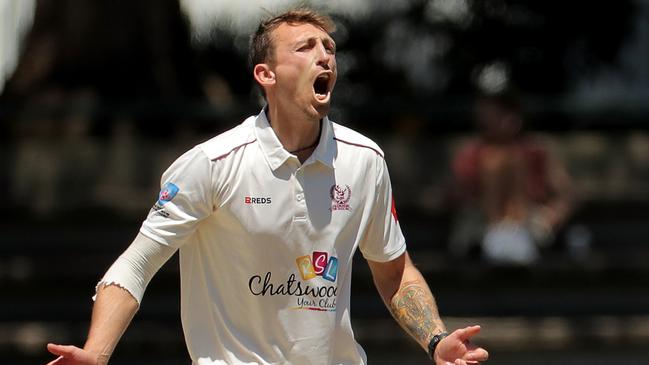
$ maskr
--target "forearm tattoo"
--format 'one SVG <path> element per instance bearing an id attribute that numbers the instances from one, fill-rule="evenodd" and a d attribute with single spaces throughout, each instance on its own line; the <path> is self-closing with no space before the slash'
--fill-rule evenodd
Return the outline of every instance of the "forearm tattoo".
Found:
<path id="1" fill-rule="evenodd" d="M 423 346 L 427 346 L 433 336 L 445 330 L 443 323 L 440 319 L 435 301 L 433 297 L 426 288 L 417 282 L 409 282 L 404 284 L 392 298 L 390 304 L 390 309 L 397 322 L 413 337 Z"/>

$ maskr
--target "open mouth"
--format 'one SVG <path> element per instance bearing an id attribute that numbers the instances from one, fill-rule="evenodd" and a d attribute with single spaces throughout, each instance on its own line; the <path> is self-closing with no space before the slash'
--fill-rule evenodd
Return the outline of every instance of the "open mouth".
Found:
<path id="1" fill-rule="evenodd" d="M 318 76 L 314 82 L 313 86 L 316 97 L 320 100 L 326 99 L 329 93 L 330 89 L 330 81 L 331 77 L 329 73 L 325 73 Z"/>

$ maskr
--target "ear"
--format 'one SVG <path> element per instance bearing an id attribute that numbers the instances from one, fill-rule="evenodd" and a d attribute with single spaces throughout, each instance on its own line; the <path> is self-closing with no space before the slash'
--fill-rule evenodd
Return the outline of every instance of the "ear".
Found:
<path id="1" fill-rule="evenodd" d="M 270 68 L 268 64 L 262 63 L 264 64 L 259 64 L 255 65 L 253 71 L 253 75 L 255 79 L 262 87 L 262 88 L 269 87 L 275 84 L 276 80 L 274 72 Z"/>

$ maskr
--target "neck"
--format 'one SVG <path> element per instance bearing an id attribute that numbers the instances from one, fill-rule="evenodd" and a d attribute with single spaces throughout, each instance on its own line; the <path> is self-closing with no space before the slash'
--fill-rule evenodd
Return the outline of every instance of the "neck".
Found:
<path id="1" fill-rule="evenodd" d="M 288 113 L 284 113 L 277 107 L 273 108 L 269 106 L 266 112 L 271 126 L 284 148 L 288 151 L 293 153 L 300 152 L 311 152 L 317 146 L 320 132 L 320 119 L 308 118 L 304 116 L 296 115 L 292 115 Z"/>

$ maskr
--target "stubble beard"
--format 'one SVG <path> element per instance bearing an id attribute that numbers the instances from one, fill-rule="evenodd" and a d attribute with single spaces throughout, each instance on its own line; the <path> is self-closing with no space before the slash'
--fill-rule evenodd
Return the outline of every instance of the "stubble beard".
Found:
<path id="1" fill-rule="evenodd" d="M 324 118 L 329 112 L 330 108 L 330 104 L 328 103 L 324 105 L 319 105 L 315 107 L 315 109 L 317 113 L 317 119 L 319 120 Z"/>

